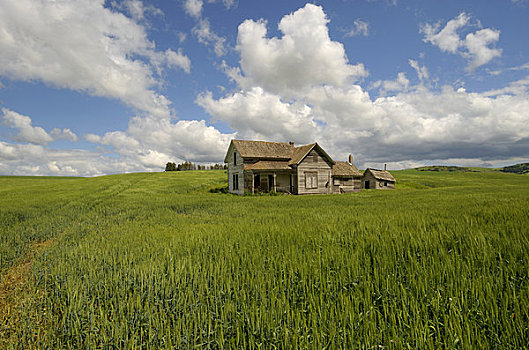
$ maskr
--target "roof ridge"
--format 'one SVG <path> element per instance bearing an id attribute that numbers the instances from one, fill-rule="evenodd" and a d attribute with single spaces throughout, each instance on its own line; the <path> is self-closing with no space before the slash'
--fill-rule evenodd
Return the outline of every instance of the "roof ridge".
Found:
<path id="1" fill-rule="evenodd" d="M 389 181 L 396 181 L 392 174 L 387 170 L 383 170 L 371 168 L 366 168 L 365 172 L 369 171 L 372 172 L 373 176 L 378 179 L 381 179 Z"/>
<path id="2" fill-rule="evenodd" d="M 309 146 L 313 146 L 317 143 L 315 142 L 313 143 L 311 143 L 303 145 L 298 146 L 296 147 L 295 145 L 295 148 L 299 148 Z"/>
<path id="3" fill-rule="evenodd" d="M 245 142 L 262 143 L 278 144 L 282 144 L 289 145 L 289 143 L 287 142 L 282 142 L 270 141 L 252 140 L 248 140 L 234 139 L 231 141 Z"/>

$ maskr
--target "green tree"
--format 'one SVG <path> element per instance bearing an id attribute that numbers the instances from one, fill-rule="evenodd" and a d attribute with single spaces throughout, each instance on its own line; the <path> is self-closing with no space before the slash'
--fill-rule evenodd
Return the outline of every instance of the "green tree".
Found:
<path id="1" fill-rule="evenodd" d="M 176 163 L 172 162 L 169 162 L 166 164 L 165 171 L 175 171 L 177 170 Z"/>

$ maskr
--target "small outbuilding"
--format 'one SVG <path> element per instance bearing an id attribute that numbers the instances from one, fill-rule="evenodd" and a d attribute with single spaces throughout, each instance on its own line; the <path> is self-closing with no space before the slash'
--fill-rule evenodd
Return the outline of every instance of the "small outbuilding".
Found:
<path id="1" fill-rule="evenodd" d="M 367 168 L 364 172 L 362 180 L 362 188 L 367 189 L 394 189 L 396 180 L 390 173 L 390 172 L 386 170 L 382 170 Z"/>
<path id="2" fill-rule="evenodd" d="M 333 185 L 333 193 L 340 193 L 357 192 L 361 191 L 362 187 L 362 173 L 354 166 L 352 156 L 350 154 L 348 162 L 336 161 L 333 167 L 332 173 Z"/>

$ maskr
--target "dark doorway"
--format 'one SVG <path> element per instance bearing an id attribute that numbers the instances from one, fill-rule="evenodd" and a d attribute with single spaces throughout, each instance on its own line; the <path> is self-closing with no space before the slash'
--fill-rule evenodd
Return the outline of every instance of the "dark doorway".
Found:
<path id="1" fill-rule="evenodd" d="M 269 191 L 268 182 L 268 178 L 265 176 L 264 175 L 262 179 L 261 177 L 261 182 L 259 190 L 263 192 L 267 192 Z"/>
<path id="2" fill-rule="evenodd" d="M 366 189 L 370 189 L 370 181 L 365 181 L 365 185 L 364 188 Z"/>
<path id="3" fill-rule="evenodd" d="M 260 175 L 255 175 L 254 178 L 254 191 L 259 191 L 260 189 L 261 184 L 260 183 Z"/>
<path id="4" fill-rule="evenodd" d="M 272 175 L 268 175 L 268 182 L 269 186 L 268 190 L 269 192 L 273 190 L 274 188 L 274 176 Z"/>

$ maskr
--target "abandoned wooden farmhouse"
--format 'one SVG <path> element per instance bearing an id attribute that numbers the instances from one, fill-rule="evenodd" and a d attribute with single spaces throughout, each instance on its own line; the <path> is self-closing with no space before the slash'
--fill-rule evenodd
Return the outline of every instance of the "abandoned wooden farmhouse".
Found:
<path id="1" fill-rule="evenodd" d="M 368 169 L 363 174 L 354 166 L 352 156 L 349 156 L 349 162 L 335 161 L 316 143 L 296 147 L 292 141 L 288 143 L 240 140 L 231 140 L 224 162 L 228 164 L 228 178 L 229 192 L 238 194 L 275 191 L 296 194 L 324 194 L 354 192 L 359 191 L 363 188 L 390 189 L 395 187 L 395 180 L 389 172 L 375 169 Z"/>

